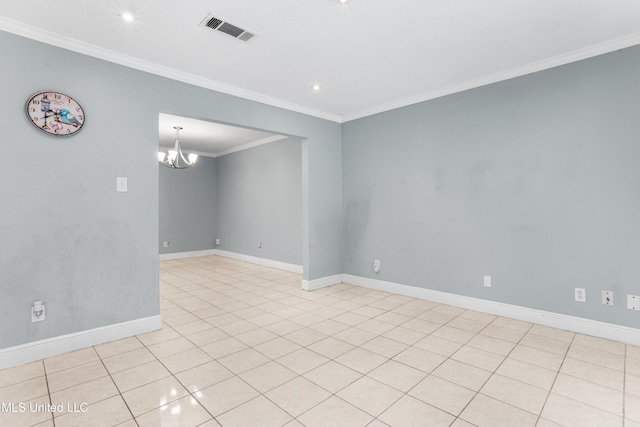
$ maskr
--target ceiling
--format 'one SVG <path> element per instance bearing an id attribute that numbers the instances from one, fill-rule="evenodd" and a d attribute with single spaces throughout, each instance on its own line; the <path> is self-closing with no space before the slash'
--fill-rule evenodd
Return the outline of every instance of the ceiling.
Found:
<path id="1" fill-rule="evenodd" d="M 189 83 L 327 119 L 342 122 L 398 107 L 563 64 L 640 43 L 640 0 L 352 0 L 345 4 L 332 0 L 113 0 L 109 1 L 61 0 L 54 5 L 49 0 L 5 1 L 0 8 L 0 29 Z M 201 21 L 210 14 L 258 34 L 252 40 L 244 42 L 202 26 Z M 134 21 L 126 22 L 120 16 L 126 10 L 134 15 Z"/>
<path id="2" fill-rule="evenodd" d="M 269 132 L 228 125 L 220 123 L 192 118 L 166 113 L 159 113 L 159 145 L 164 151 L 174 147 L 176 136 L 176 126 L 183 128 L 179 131 L 180 147 L 187 152 L 212 157 L 216 157 L 287 138 L 288 137 Z"/>

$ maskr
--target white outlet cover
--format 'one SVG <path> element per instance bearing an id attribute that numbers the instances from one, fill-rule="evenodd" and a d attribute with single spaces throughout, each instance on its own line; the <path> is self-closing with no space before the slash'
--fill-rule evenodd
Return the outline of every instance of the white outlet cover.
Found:
<path id="1" fill-rule="evenodd" d="M 613 292 L 609 291 L 602 291 L 602 304 L 605 305 L 613 306 Z"/>
<path id="2" fill-rule="evenodd" d="M 640 296 L 632 295 L 627 295 L 627 308 L 630 310 L 640 311 Z"/>
<path id="3" fill-rule="evenodd" d="M 586 290 L 583 288 L 575 288 L 575 301 L 580 302 L 586 302 Z"/>
<path id="4" fill-rule="evenodd" d="M 45 305 L 43 304 L 39 307 L 42 311 L 42 312 L 39 317 L 38 315 L 37 317 L 36 312 L 37 311 L 35 306 L 32 306 L 31 309 L 32 318 L 32 322 L 37 322 L 44 321 L 45 319 Z"/>
<path id="5" fill-rule="evenodd" d="M 492 277 L 489 275 L 485 275 L 483 279 L 484 288 L 485 287 L 489 288 L 492 287 Z"/>

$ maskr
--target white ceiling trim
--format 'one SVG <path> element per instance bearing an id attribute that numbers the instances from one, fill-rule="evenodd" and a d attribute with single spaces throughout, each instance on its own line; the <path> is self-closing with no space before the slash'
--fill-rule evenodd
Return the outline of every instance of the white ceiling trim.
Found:
<path id="1" fill-rule="evenodd" d="M 457 85 L 452 85 L 436 91 L 425 93 L 354 113 L 343 115 L 341 123 L 411 105 L 437 98 L 475 88 L 544 70 L 619 50 L 640 44 L 640 32 L 627 36 L 591 46 L 554 57 L 480 78 L 467 81 Z"/>
<path id="2" fill-rule="evenodd" d="M 279 135 L 274 135 L 262 139 L 245 144 L 235 147 L 230 148 L 216 153 L 213 157 L 218 157 L 240 151 L 266 144 L 288 138 L 287 136 Z"/>
<path id="3" fill-rule="evenodd" d="M 226 155 L 236 152 L 245 150 L 270 143 L 285 139 L 287 138 L 287 136 L 279 135 L 272 135 L 274 136 L 267 137 L 260 140 L 254 141 L 241 145 L 217 152 L 216 153 L 194 150 L 180 146 L 185 154 L 190 153 L 198 154 L 200 156 L 206 157 L 215 158 Z"/>
<path id="4" fill-rule="evenodd" d="M 640 44 L 640 32 L 547 59 L 480 78 L 467 81 L 438 90 L 414 96 L 342 116 L 313 109 L 208 79 L 111 51 L 74 39 L 62 36 L 0 16 L 0 29 L 11 33 L 125 66 L 223 93 L 331 121 L 341 123 L 430 100 L 452 94 L 562 65 Z"/>
<path id="5" fill-rule="evenodd" d="M 341 123 L 341 117 L 337 115 L 302 106 L 275 98 L 222 83 L 160 65 L 122 54 L 74 39 L 59 35 L 0 16 L 0 30 L 83 54 L 142 71 L 223 93 L 319 118 Z"/>

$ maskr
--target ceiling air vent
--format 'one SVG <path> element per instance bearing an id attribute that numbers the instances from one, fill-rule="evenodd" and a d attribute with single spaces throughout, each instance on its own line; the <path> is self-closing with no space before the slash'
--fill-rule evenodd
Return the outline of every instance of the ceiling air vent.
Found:
<path id="1" fill-rule="evenodd" d="M 224 33 L 235 38 L 246 42 L 252 39 L 256 34 L 244 29 L 239 27 L 233 24 L 216 17 L 209 15 L 201 22 L 201 26 L 207 27 L 213 30 Z"/>

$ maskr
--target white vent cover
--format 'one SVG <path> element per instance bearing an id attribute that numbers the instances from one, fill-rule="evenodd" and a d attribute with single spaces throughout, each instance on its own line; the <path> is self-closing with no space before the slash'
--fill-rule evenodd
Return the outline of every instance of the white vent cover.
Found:
<path id="1" fill-rule="evenodd" d="M 204 18 L 200 25 L 211 29 L 220 32 L 224 33 L 232 37 L 246 42 L 252 39 L 256 34 L 245 29 L 239 27 L 229 22 L 209 14 L 208 16 Z"/>

